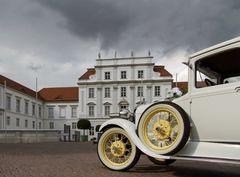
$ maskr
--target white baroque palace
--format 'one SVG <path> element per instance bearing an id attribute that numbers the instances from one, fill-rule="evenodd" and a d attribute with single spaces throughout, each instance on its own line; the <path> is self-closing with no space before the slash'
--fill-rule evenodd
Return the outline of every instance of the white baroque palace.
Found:
<path id="1" fill-rule="evenodd" d="M 172 75 L 166 70 L 164 66 L 156 65 L 152 62 L 153 58 L 152 56 L 140 57 L 135 57 L 134 56 L 127 58 L 116 58 L 102 59 L 100 58 L 96 60 L 96 66 L 93 68 L 89 68 L 79 79 L 78 86 L 79 84 L 79 118 L 86 118 L 90 120 L 92 126 L 92 130 L 89 135 L 96 136 L 96 126 L 100 125 L 114 115 L 118 114 L 121 109 L 127 109 L 132 113 L 138 104 L 145 103 L 149 103 L 164 100 L 168 92 L 172 87 Z"/>

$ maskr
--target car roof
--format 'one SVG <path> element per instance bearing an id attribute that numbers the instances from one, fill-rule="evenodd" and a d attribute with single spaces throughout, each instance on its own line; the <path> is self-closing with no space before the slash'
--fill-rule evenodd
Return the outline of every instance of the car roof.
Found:
<path id="1" fill-rule="evenodd" d="M 211 51 L 225 46 L 236 43 L 240 42 L 240 37 L 236 37 L 236 38 L 220 43 L 210 47 L 197 52 L 192 54 L 193 55 L 190 55 L 189 59 L 190 57 L 190 59 L 200 55 Z"/>

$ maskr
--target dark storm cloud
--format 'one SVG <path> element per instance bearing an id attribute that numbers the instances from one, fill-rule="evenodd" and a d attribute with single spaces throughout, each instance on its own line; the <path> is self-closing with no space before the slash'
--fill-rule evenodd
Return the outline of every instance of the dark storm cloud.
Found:
<path id="1" fill-rule="evenodd" d="M 38 75 L 42 79 L 42 86 L 52 86 L 75 85 L 78 77 L 85 72 L 87 67 L 93 67 L 99 50 L 102 52 L 102 56 L 107 58 L 114 56 L 114 50 L 118 51 L 118 56 L 128 57 L 131 50 L 134 50 L 136 56 L 142 56 L 147 54 L 149 48 L 158 62 L 166 66 L 171 73 L 179 73 L 182 69 L 179 64 L 183 58 L 186 58 L 188 54 L 216 43 L 224 41 L 240 35 L 240 0 L 212 0 L 208 1 L 200 0 L 0 0 L 0 73 L 7 76 L 13 76 L 12 78 L 24 84 L 31 85 L 33 79 L 33 75 Z"/>
<path id="2" fill-rule="evenodd" d="M 47 6 L 60 12 L 63 16 L 67 18 L 67 23 L 63 27 L 68 28 L 72 33 L 81 37 L 82 38 L 98 38 L 102 41 L 102 45 L 106 48 L 109 47 L 115 43 L 114 41 L 118 41 L 121 34 L 126 29 L 129 24 L 130 19 L 130 15 L 127 13 L 122 11 L 122 9 L 118 7 L 114 2 L 106 1 L 92 0 L 88 1 L 82 0 L 68 0 L 70 1 L 61 0 L 57 1 L 53 0 L 42 0 L 44 1 L 39 1 Z"/>
<path id="3" fill-rule="evenodd" d="M 239 19 L 240 15 L 240 2 L 237 0 L 213 0 L 209 1 L 191 0 L 123 0 L 119 1 L 103 0 L 57 0 L 41 0 L 40 2 L 46 6 L 51 8 L 57 11 L 66 18 L 67 22 L 64 27 L 77 36 L 81 38 L 85 38 L 100 39 L 102 49 L 116 48 L 120 50 L 133 49 L 140 50 L 148 48 L 158 48 L 163 54 L 178 48 L 183 48 L 190 51 L 198 50 L 208 46 L 234 37 L 240 34 L 240 23 Z"/>

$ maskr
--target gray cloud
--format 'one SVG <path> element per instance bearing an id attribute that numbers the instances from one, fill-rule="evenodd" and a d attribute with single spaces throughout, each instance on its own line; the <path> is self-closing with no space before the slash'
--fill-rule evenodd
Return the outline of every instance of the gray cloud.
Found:
<path id="1" fill-rule="evenodd" d="M 28 68 L 33 71 L 37 73 L 39 73 L 37 72 L 43 68 L 43 65 L 35 64 L 31 62 L 27 68 Z"/>
<path id="2" fill-rule="evenodd" d="M 46 6 L 51 8 L 59 12 L 65 17 L 67 22 L 64 27 L 77 36 L 81 38 L 100 38 L 102 48 L 106 50 L 110 48 L 116 48 L 124 51 L 125 50 L 131 48 L 138 50 L 149 48 L 159 48 L 164 54 L 177 48 L 184 48 L 187 50 L 194 51 L 205 47 L 234 37 L 240 34 L 240 22 L 238 19 L 240 14 L 239 8 L 240 4 L 238 0 L 214 0 L 210 1 L 188 0 L 126 0 L 117 1 L 105 0 L 91 0 L 87 1 L 71 0 L 67 1 L 63 0 L 45 0 L 40 2 Z"/>
<path id="3" fill-rule="evenodd" d="M 69 29 L 69 31 L 78 36 L 82 38 L 98 38 L 102 41 L 102 45 L 105 49 L 111 47 L 117 41 L 121 40 L 120 37 L 121 35 L 130 24 L 131 18 L 130 14 L 123 9 L 123 7 L 119 7 L 112 1 L 107 1 L 103 0 L 103 1 L 96 0 L 84 1 L 74 0 L 66 1 L 62 0 L 58 1 L 52 0 L 43 0 L 39 2 L 61 13 L 67 20 L 66 24 L 62 24 L 62 27 Z"/>
<path id="4" fill-rule="evenodd" d="M 130 51 L 134 50 L 136 55 L 146 55 L 149 48 L 156 59 L 154 62 L 166 65 L 168 70 L 174 74 L 183 70 L 180 61 L 190 53 L 217 43 L 240 35 L 240 0 L 213 0 L 209 1 L 193 0 L 79 0 L 0 0 L 0 72 L 28 86 L 34 88 L 34 76 L 38 76 L 41 87 L 52 86 L 65 86 L 76 85 L 77 79 L 80 75 L 84 73 L 87 67 L 94 67 L 98 51 L 102 51 L 102 58 L 114 56 L 114 51 L 118 51 L 118 56 L 130 56 Z"/>

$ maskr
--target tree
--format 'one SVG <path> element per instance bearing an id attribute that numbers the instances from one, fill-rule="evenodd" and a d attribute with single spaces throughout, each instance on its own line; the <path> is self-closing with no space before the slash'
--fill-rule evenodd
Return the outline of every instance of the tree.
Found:
<path id="1" fill-rule="evenodd" d="M 89 129 L 90 131 L 91 125 L 91 124 L 89 120 L 87 119 L 79 119 L 79 121 L 77 123 L 77 128 L 79 129 L 83 129 L 84 131 L 84 136 L 85 134 L 85 130 Z"/>

